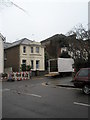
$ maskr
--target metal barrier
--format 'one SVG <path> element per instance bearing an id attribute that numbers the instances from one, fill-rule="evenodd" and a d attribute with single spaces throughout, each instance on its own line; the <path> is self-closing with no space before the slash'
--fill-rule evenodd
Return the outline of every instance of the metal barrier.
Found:
<path id="1" fill-rule="evenodd" d="M 9 73 L 8 75 L 8 79 L 11 75 L 12 79 L 19 81 L 23 80 L 27 80 L 30 79 L 30 73 L 28 72 L 12 72 L 14 73 Z"/>

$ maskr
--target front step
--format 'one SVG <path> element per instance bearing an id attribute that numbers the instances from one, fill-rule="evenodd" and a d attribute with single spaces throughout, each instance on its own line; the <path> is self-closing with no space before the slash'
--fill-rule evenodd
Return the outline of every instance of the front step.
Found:
<path id="1" fill-rule="evenodd" d="M 45 77 L 52 77 L 60 74 L 57 72 L 50 72 L 50 73 L 45 75 Z"/>

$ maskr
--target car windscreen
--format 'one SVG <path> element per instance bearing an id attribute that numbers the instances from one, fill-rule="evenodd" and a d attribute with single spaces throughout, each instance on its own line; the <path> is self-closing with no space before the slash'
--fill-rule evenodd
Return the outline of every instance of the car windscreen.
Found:
<path id="1" fill-rule="evenodd" d="M 80 77 L 88 77 L 89 73 L 90 75 L 90 70 L 86 69 L 81 69 L 78 75 Z"/>

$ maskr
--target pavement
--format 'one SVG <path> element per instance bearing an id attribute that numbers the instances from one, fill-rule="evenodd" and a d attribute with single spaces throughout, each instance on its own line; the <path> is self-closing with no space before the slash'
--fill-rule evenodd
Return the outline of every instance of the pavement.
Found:
<path id="1" fill-rule="evenodd" d="M 32 80 L 41 79 L 43 79 L 43 83 L 41 84 L 46 85 L 56 86 L 67 87 L 75 87 L 72 80 L 72 76 L 64 77 L 57 76 L 55 77 L 47 76 L 49 77 L 42 76 L 38 76 L 36 77 L 32 77 Z M 5 80 L 0 79 L 0 82 L 4 82 L 8 80 L 5 79 Z"/>
<path id="2" fill-rule="evenodd" d="M 70 77 L 62 77 L 56 78 L 48 77 L 48 81 L 44 83 L 46 84 L 45 85 L 59 86 L 64 87 L 70 87 L 74 88 L 75 87 L 73 83 L 72 76 L 68 76 Z"/>

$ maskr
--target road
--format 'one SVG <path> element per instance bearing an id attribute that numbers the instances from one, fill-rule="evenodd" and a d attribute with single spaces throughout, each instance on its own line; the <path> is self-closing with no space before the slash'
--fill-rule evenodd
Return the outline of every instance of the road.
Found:
<path id="1" fill-rule="evenodd" d="M 81 90 L 76 88 L 60 87 L 56 87 L 48 85 L 47 86 L 42 84 L 44 82 L 48 80 L 45 78 L 37 78 L 33 80 L 22 81 L 8 82 L 3 82 L 3 86 L 2 105 L 2 114 L 3 118 L 88 118 L 89 116 L 89 110 L 90 106 L 89 102 L 90 96 L 84 95 L 81 91 Z"/>

